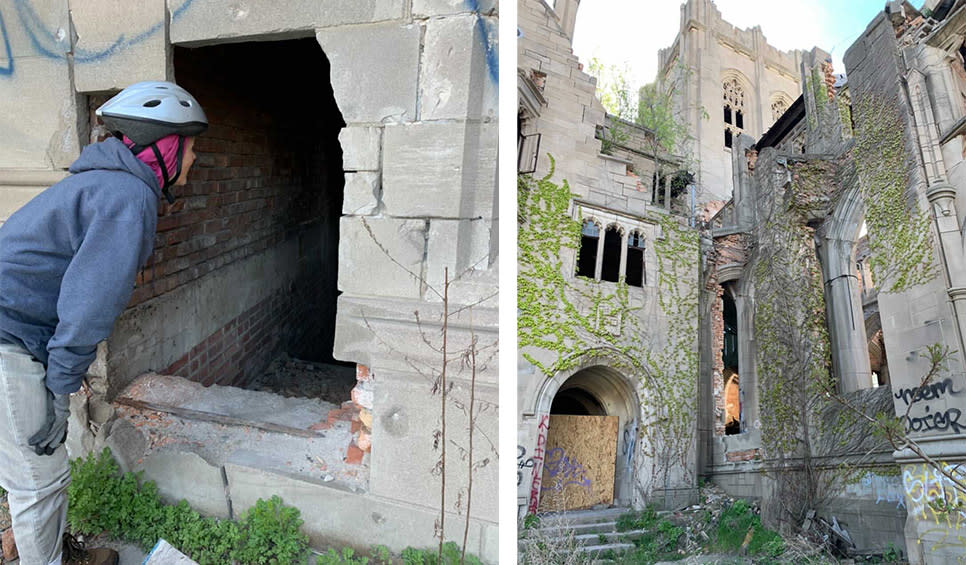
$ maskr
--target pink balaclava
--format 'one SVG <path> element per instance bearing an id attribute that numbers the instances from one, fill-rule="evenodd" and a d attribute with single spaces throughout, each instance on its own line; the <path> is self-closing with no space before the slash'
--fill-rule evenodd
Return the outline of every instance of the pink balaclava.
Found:
<path id="1" fill-rule="evenodd" d="M 175 175 L 178 171 L 178 146 L 179 136 L 176 134 L 171 134 L 160 139 L 155 142 L 159 150 L 164 161 L 169 178 L 173 184 L 175 180 Z M 137 158 L 146 164 L 151 168 L 158 180 L 159 186 L 164 188 L 164 177 L 154 152 L 149 146 L 136 155 Z M 131 149 L 137 144 L 125 135 L 122 142 Z"/>

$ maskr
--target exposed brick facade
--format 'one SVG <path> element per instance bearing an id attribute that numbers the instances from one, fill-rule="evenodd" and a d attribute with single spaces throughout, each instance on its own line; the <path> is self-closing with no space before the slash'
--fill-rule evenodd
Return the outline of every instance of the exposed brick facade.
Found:
<path id="1" fill-rule="evenodd" d="M 751 461 L 761 459 L 761 450 L 757 448 L 747 450 L 730 452 L 725 454 L 726 461 L 731 462 Z"/>

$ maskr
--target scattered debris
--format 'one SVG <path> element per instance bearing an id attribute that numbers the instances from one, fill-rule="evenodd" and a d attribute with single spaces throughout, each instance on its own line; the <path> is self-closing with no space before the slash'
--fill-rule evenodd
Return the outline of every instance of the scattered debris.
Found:
<path id="1" fill-rule="evenodd" d="M 262 375 L 254 378 L 246 388 L 253 390 L 275 393 L 287 397 L 318 398 L 338 405 L 350 399 L 351 390 L 357 384 L 355 367 L 307 361 L 292 358 L 284 353 L 272 362 Z"/>

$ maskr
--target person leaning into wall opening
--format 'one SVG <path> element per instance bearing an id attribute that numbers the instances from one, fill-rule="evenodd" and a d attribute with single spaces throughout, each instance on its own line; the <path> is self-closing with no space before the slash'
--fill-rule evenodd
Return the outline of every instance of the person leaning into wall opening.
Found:
<path id="1" fill-rule="evenodd" d="M 66 532 L 67 494 L 70 475 L 65 446 L 71 394 L 78 390 L 95 355 L 97 343 L 108 337 L 115 321 L 131 299 L 137 272 L 152 254 L 161 196 L 174 203 L 171 187 L 184 185 L 194 160 L 193 141 L 209 124 L 202 108 L 187 91 L 170 82 L 143 82 L 128 87 L 102 105 L 96 113 L 116 136 L 86 147 L 68 170 L 72 174 L 35 197 L 0 226 L 0 485 L 7 491 L 14 533 L 22 565 L 118 563 L 118 553 L 106 548 L 85 550 Z"/>

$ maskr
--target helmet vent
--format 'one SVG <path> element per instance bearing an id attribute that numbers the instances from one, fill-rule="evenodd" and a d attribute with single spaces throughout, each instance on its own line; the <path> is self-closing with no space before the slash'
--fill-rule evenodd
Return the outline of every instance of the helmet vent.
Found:
<path id="1" fill-rule="evenodd" d="M 169 88 L 166 86 L 156 86 L 157 89 L 161 89 L 166 90 Z"/>
<path id="2" fill-rule="evenodd" d="M 160 100 L 154 99 L 156 100 L 151 100 L 144 103 L 143 106 L 146 107 L 155 107 L 161 104 Z"/>
<path id="3" fill-rule="evenodd" d="M 184 100 L 180 100 L 180 104 L 185 107 L 190 107 L 191 105 L 190 101 Z"/>

